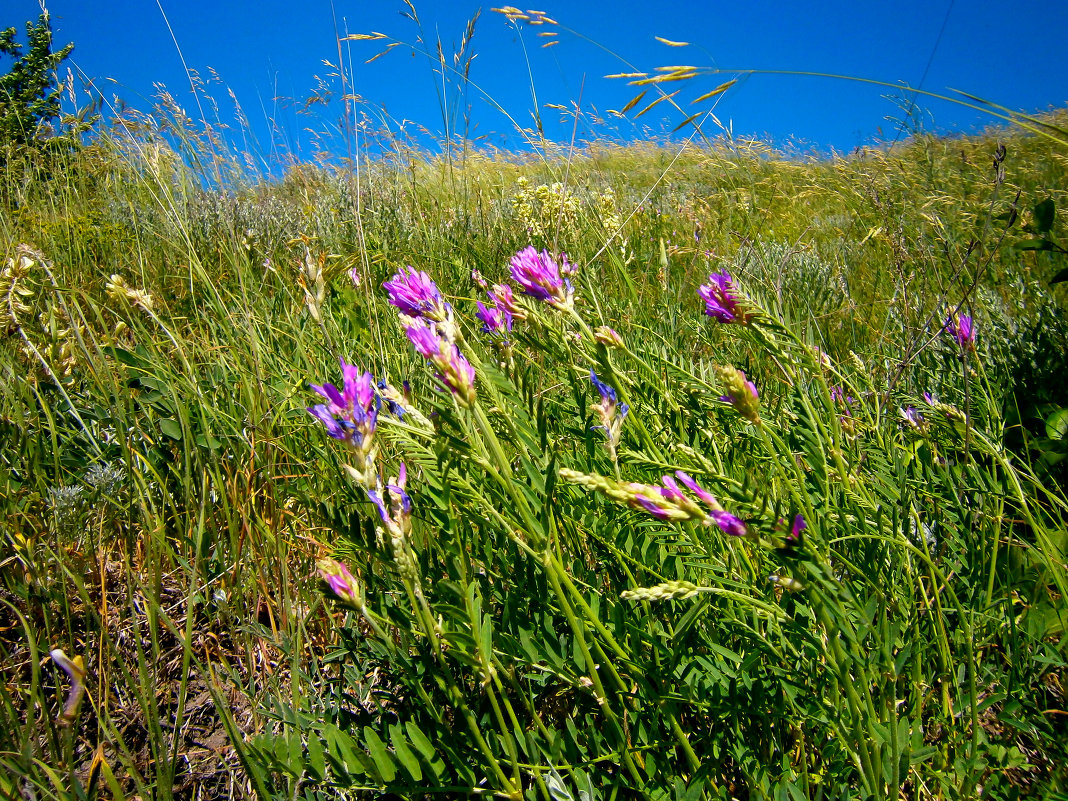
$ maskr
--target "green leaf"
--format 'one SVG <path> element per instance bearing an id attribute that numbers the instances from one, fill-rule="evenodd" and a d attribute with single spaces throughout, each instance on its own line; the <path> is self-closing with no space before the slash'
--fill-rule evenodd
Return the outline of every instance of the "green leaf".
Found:
<path id="1" fill-rule="evenodd" d="M 209 435 L 200 434 L 195 437 L 195 441 L 198 446 L 211 450 L 216 450 L 222 447 L 222 442 Z"/>
<path id="2" fill-rule="evenodd" d="M 1013 247 L 1017 250 L 1022 251 L 1048 251 L 1053 249 L 1053 244 L 1049 239 L 1034 239 L 1024 240 L 1015 244 Z"/>
<path id="3" fill-rule="evenodd" d="M 329 746 L 331 755 L 339 761 L 344 771 L 349 774 L 362 775 L 366 773 L 365 764 L 357 755 L 357 748 L 351 737 L 332 724 L 323 726 L 323 732 Z"/>
<path id="4" fill-rule="evenodd" d="M 376 732 L 369 726 L 365 726 L 363 731 L 364 739 L 371 757 L 383 783 L 389 783 L 393 781 L 396 775 L 396 767 L 385 745 Z"/>
<path id="5" fill-rule="evenodd" d="M 304 742 L 302 733 L 297 730 L 291 730 L 287 736 L 288 754 L 288 766 L 289 770 L 293 776 L 298 777 L 302 775 L 304 766 Z"/>
<path id="6" fill-rule="evenodd" d="M 1063 408 L 1055 412 L 1048 417 L 1045 422 L 1045 428 L 1047 436 L 1052 440 L 1057 441 L 1064 440 L 1068 434 L 1068 408 Z"/>
<path id="7" fill-rule="evenodd" d="M 1053 226 L 1056 212 L 1054 199 L 1050 198 L 1046 199 L 1038 203 L 1033 207 L 1034 225 L 1036 232 L 1042 234 L 1046 234 L 1050 232 Z"/>
<path id="8" fill-rule="evenodd" d="M 326 769 L 324 752 L 321 741 L 317 732 L 313 730 L 308 732 L 306 749 L 307 753 L 307 766 L 310 771 L 317 780 L 321 781 L 326 778 Z"/>
<path id="9" fill-rule="evenodd" d="M 443 761 L 428 738 L 413 721 L 408 721 L 405 725 L 409 740 L 423 758 L 424 762 L 433 772 L 436 779 L 440 780 L 445 770 L 445 766 Z"/>
<path id="10" fill-rule="evenodd" d="M 400 726 L 395 724 L 389 727 L 390 739 L 395 754 L 398 760 L 415 782 L 420 782 L 422 778 L 422 771 L 417 758 L 410 748 L 406 738 Z"/>
<path id="11" fill-rule="evenodd" d="M 159 426 L 162 434 L 174 440 L 179 441 L 182 439 L 182 429 L 180 424 L 175 420 L 168 418 L 164 418 L 159 421 Z"/>
<path id="12" fill-rule="evenodd" d="M 1066 268 L 1057 273 L 1049 282 L 1051 285 L 1068 281 L 1068 268 Z"/>
<path id="13" fill-rule="evenodd" d="M 136 355 L 125 349 L 111 346 L 104 346 L 99 349 L 103 355 L 109 356 L 128 366 L 147 367 Z"/>

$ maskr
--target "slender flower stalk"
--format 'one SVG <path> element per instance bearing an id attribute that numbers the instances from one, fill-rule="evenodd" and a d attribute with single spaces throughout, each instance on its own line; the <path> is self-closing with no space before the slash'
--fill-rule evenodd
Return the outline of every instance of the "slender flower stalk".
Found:
<path id="1" fill-rule="evenodd" d="M 573 289 L 569 280 L 561 276 L 562 266 L 545 249 L 539 254 L 531 245 L 516 254 L 511 261 L 511 276 L 519 285 L 525 294 L 548 303 L 556 308 L 568 310 L 573 308 Z M 562 256 L 564 275 L 571 271 L 566 256 Z"/>
<path id="2" fill-rule="evenodd" d="M 341 360 L 343 386 L 340 390 L 331 383 L 309 386 L 328 402 L 307 407 L 307 411 L 322 424 L 331 438 L 347 442 L 354 450 L 356 464 L 348 469 L 362 486 L 373 486 L 376 473 L 375 462 L 378 450 L 374 435 L 376 430 L 381 401 L 375 390 L 374 377 L 368 372 L 360 372 L 356 367 Z"/>
<path id="3" fill-rule="evenodd" d="M 474 387 L 475 373 L 474 368 L 461 352 L 456 344 L 441 336 L 432 328 L 419 324 L 407 326 L 406 333 L 418 353 L 431 362 L 437 371 L 436 376 L 463 406 L 469 406 L 475 401 L 475 391 Z"/>
<path id="4" fill-rule="evenodd" d="M 725 394 L 719 399 L 733 405 L 740 415 L 754 424 L 760 424 L 759 407 L 759 394 L 753 382 L 747 379 L 744 372 L 731 366 L 722 366 L 715 369 L 724 386 Z"/>
<path id="5" fill-rule="evenodd" d="M 705 314 L 723 323 L 747 323 L 751 315 L 747 314 L 740 307 L 740 301 L 736 295 L 731 276 L 725 269 L 722 273 L 710 273 L 708 284 L 700 286 L 698 293 L 705 302 Z"/>

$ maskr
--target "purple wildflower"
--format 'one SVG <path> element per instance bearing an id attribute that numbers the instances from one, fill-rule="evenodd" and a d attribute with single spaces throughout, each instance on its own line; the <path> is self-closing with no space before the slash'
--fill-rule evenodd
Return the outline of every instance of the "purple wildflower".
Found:
<path id="1" fill-rule="evenodd" d="M 510 313 L 495 305 L 488 307 L 479 301 L 476 316 L 483 324 L 482 331 L 488 334 L 492 334 L 512 331 L 513 318 Z"/>
<path id="2" fill-rule="evenodd" d="M 664 498 L 674 502 L 687 501 L 686 497 L 680 489 L 674 479 L 670 476 L 662 476 L 663 487 L 660 491 Z"/>
<path id="3" fill-rule="evenodd" d="M 746 536 L 748 530 L 746 524 L 739 518 L 723 510 L 713 510 L 710 514 L 710 516 L 723 532 L 731 536 L 738 537 L 742 537 Z"/>
<path id="4" fill-rule="evenodd" d="M 515 319 L 522 320 L 526 319 L 526 312 L 517 302 L 514 296 L 511 286 L 507 284 L 496 284 L 492 289 L 487 292 L 489 299 L 499 308 Z"/>
<path id="5" fill-rule="evenodd" d="M 851 405 L 854 401 L 853 397 L 846 394 L 842 386 L 838 385 L 830 388 L 830 396 L 833 401 L 847 405 Z"/>
<path id="6" fill-rule="evenodd" d="M 695 480 L 682 470 L 677 470 L 675 475 L 685 486 L 712 509 L 717 509 L 721 507 L 713 496 L 699 485 Z"/>
<path id="7" fill-rule="evenodd" d="M 901 415 L 905 422 L 911 427 L 918 430 L 922 429 L 925 425 L 925 421 L 923 416 L 916 407 L 910 405 L 901 410 Z"/>
<path id="8" fill-rule="evenodd" d="M 525 294 L 548 303 L 558 308 L 571 308 L 573 301 L 573 291 L 569 281 L 561 277 L 561 267 L 548 251 L 544 250 L 539 254 L 531 245 L 516 254 L 511 260 L 511 276 L 519 285 Z"/>
<path id="9" fill-rule="evenodd" d="M 322 570 L 321 575 L 332 591 L 339 597 L 344 598 L 353 594 L 353 586 L 351 573 L 348 570 L 342 563 L 338 562 L 334 572 L 328 573 Z"/>
<path id="10" fill-rule="evenodd" d="M 970 316 L 962 314 L 956 314 L 948 318 L 943 329 L 955 338 L 959 346 L 963 351 L 974 350 L 975 332 L 973 325 L 973 321 Z"/>
<path id="11" fill-rule="evenodd" d="M 734 290 L 730 274 L 725 270 L 721 273 L 712 273 L 709 277 L 709 283 L 699 287 L 698 293 L 706 303 L 705 314 L 723 323 L 747 322 L 748 316 L 739 307 L 739 299 L 733 294 Z"/>
<path id="12" fill-rule="evenodd" d="M 367 495 L 377 508 L 384 527 L 394 544 L 404 541 L 410 532 L 411 524 L 410 520 L 412 507 L 411 499 L 405 490 L 406 480 L 406 464 L 401 463 L 398 477 L 387 483 L 386 488 L 389 492 L 389 503 L 388 508 L 380 487 L 378 491 L 367 490 Z"/>
<path id="13" fill-rule="evenodd" d="M 328 558 L 317 561 L 317 569 L 320 577 L 328 586 L 331 592 L 341 601 L 357 607 L 362 606 L 359 584 L 357 580 L 343 563 L 337 560 Z"/>
<path id="14" fill-rule="evenodd" d="M 560 271 L 562 276 L 567 277 L 575 275 L 577 273 L 578 269 L 577 265 L 570 263 L 566 253 L 561 252 L 559 262 Z"/>
<path id="15" fill-rule="evenodd" d="M 375 472 L 375 459 L 377 451 L 374 438 L 381 401 L 375 390 L 374 378 L 369 372 L 362 372 L 342 360 L 343 386 L 340 391 L 334 384 L 309 385 L 328 402 L 306 408 L 309 413 L 322 424 L 331 438 L 348 442 L 354 448 L 356 465 L 349 470 L 365 486 L 370 483 Z"/>
<path id="16" fill-rule="evenodd" d="M 401 313 L 414 318 L 423 318 L 437 322 L 443 322 L 449 318 L 450 307 L 443 299 L 436 285 L 427 273 L 415 270 L 412 266 L 407 266 L 396 273 L 391 280 L 382 284 L 389 296 L 389 303 L 397 308 Z"/>
<path id="17" fill-rule="evenodd" d="M 389 412 L 399 419 L 403 419 L 405 413 L 405 409 L 398 401 L 400 394 L 383 379 L 378 382 L 379 396 L 386 401 L 386 405 Z"/>
<path id="18" fill-rule="evenodd" d="M 597 390 L 601 398 L 600 402 L 591 406 L 592 410 L 596 412 L 601 425 L 593 427 L 603 431 L 606 437 L 609 451 L 614 461 L 616 457 L 616 451 L 621 435 L 622 424 L 629 411 L 629 406 L 624 403 L 620 404 L 615 389 L 599 379 L 591 368 L 590 375 L 591 382 Z"/>
<path id="19" fill-rule="evenodd" d="M 329 407 L 324 404 L 318 404 L 311 407 L 307 407 L 307 411 L 321 423 L 326 429 L 328 436 L 334 439 L 339 440 L 346 439 L 349 435 L 352 426 L 349 421 L 340 421 L 331 414 Z"/>
<path id="20" fill-rule="evenodd" d="M 619 333 L 613 328 L 606 326 L 599 326 L 594 331 L 594 337 L 595 341 L 608 347 L 618 349 L 624 349 L 625 345 Z"/>
<path id="21" fill-rule="evenodd" d="M 366 439 L 373 435 L 376 426 L 379 403 L 373 377 L 368 371 L 361 373 L 355 366 L 348 364 L 342 359 L 343 386 L 341 390 L 331 383 L 309 386 L 329 403 L 307 407 L 307 411 L 324 425 L 330 437 L 338 440 L 347 439 L 355 446 L 361 447 Z"/>
<path id="22" fill-rule="evenodd" d="M 437 371 L 437 377 L 453 394 L 462 405 L 468 406 L 475 400 L 474 382 L 476 370 L 462 354 L 458 346 L 440 336 L 431 328 L 424 325 L 411 325 L 406 330 L 407 335 L 418 353 L 431 362 Z"/>
<path id="23" fill-rule="evenodd" d="M 798 513 L 795 517 L 790 533 L 786 538 L 786 542 L 793 544 L 799 544 L 802 536 L 802 532 L 807 528 L 807 524 L 802 514 Z"/>
<path id="24" fill-rule="evenodd" d="M 643 494 L 639 494 L 635 496 L 635 502 L 646 511 L 658 519 L 665 521 L 669 520 L 673 518 L 673 508 L 659 504 L 653 499 Z"/>

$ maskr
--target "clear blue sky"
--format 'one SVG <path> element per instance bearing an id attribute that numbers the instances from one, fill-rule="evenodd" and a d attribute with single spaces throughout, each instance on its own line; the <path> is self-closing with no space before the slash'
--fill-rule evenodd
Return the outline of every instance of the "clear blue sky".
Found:
<path id="1" fill-rule="evenodd" d="M 538 8 L 581 37 L 560 29 L 558 45 L 545 49 L 536 33 L 551 27 L 516 29 L 485 4 L 469 48 L 476 54 L 470 79 L 523 125 L 532 121 L 532 83 L 551 139 L 567 141 L 571 129 L 547 103 L 568 105 L 580 99 L 585 110 L 620 109 L 638 90 L 602 76 L 630 69 L 602 45 L 642 70 L 673 64 L 739 69 L 815 71 L 906 83 L 940 94 L 956 88 L 1028 113 L 1068 103 L 1067 3 L 945 0 L 782 2 L 654 2 L 575 3 L 562 0 L 539 0 Z M 327 130 L 338 126 L 338 105 L 301 115 L 285 98 L 306 99 L 321 82 L 338 90 L 334 67 L 338 62 L 337 34 L 379 31 L 410 44 L 420 35 L 401 0 L 142 0 L 54 0 L 48 3 L 58 45 L 74 41 L 73 63 L 107 96 L 145 109 L 158 85 L 164 85 L 193 116 L 198 114 L 181 61 L 207 78 L 212 69 L 222 82 L 210 87 L 227 119 L 233 106 L 230 90 L 248 117 L 261 154 L 271 153 L 270 119 L 277 121 L 273 144 L 310 158 L 314 149 L 306 129 Z M 880 137 L 894 139 L 895 128 L 885 117 L 902 115 L 883 87 L 820 78 L 752 75 L 720 98 L 715 113 L 738 134 L 757 135 L 782 143 L 792 137 L 821 148 L 849 149 Z M 445 128 L 435 88 L 441 82 L 426 59 L 403 45 L 370 64 L 363 62 L 381 49 L 381 42 L 352 42 L 344 52 L 363 110 L 415 132 L 417 124 L 438 133 Z M 472 0 L 416 3 L 429 45 L 439 35 L 449 56 L 459 43 L 467 20 L 480 6 Z M 919 98 L 925 128 L 940 131 L 975 131 L 993 120 L 953 104 Z M 477 135 L 499 145 L 511 143 L 512 123 L 475 91 L 467 99 Z M 663 103 L 637 121 L 610 120 L 608 128 L 627 138 L 644 129 L 667 132 L 685 117 Z M 0 0 L 0 26 L 19 25 L 39 14 L 38 0 Z M 731 75 L 702 77 L 678 95 L 682 105 L 726 79 Z M 656 41 L 655 36 L 693 43 L 687 48 L 670 48 Z M 449 89 L 450 105 L 461 106 L 455 89 Z M 583 123 L 578 138 L 592 133 Z"/>

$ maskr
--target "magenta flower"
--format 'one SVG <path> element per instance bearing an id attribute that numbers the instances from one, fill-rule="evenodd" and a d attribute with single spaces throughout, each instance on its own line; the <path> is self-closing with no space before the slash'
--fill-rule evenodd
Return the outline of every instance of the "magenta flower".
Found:
<path id="1" fill-rule="evenodd" d="M 477 302 L 478 310 L 475 315 L 483 324 L 482 331 L 487 334 L 506 333 L 511 331 L 513 326 L 513 316 L 507 311 L 496 305 L 487 307 L 481 301 Z"/>
<path id="2" fill-rule="evenodd" d="M 350 441 L 356 447 L 362 447 L 366 439 L 372 436 L 375 430 L 380 402 L 376 393 L 373 376 L 368 372 L 361 373 L 355 366 L 347 364 L 342 358 L 343 387 L 341 391 L 331 383 L 309 386 L 329 402 L 306 408 L 308 412 L 323 424 L 331 438 Z"/>
<path id="3" fill-rule="evenodd" d="M 638 494 L 634 497 L 634 502 L 644 510 L 658 519 L 663 521 L 667 521 L 673 519 L 678 516 L 674 506 L 661 504 L 646 495 Z"/>
<path id="4" fill-rule="evenodd" d="M 682 470 L 677 470 L 675 475 L 686 487 L 711 508 L 716 509 L 720 508 L 719 504 L 713 496 L 699 485 L 695 480 Z"/>
<path id="5" fill-rule="evenodd" d="M 525 294 L 548 303 L 558 308 L 570 308 L 572 304 L 573 292 L 570 282 L 561 276 L 561 267 L 548 251 L 544 250 L 539 254 L 531 245 L 516 254 L 511 260 L 511 276 L 519 285 Z"/>
<path id="6" fill-rule="evenodd" d="M 320 577 L 328 586 L 331 592 L 341 601 L 358 607 L 361 606 L 360 594 L 358 581 L 343 563 L 334 559 L 327 558 L 317 561 L 317 569 Z"/>
<path id="7" fill-rule="evenodd" d="M 375 390 L 374 378 L 370 373 L 361 371 L 341 360 L 344 387 L 340 390 L 331 383 L 309 386 L 326 399 L 328 403 L 307 407 L 307 411 L 322 424 L 331 438 L 347 442 L 353 449 L 356 464 L 350 469 L 357 480 L 366 485 L 373 480 L 377 450 L 374 438 L 381 401 Z"/>
<path id="8" fill-rule="evenodd" d="M 387 281 L 383 285 L 389 296 L 389 303 L 397 308 L 401 313 L 414 318 L 423 318 L 437 322 L 443 322 L 449 318 L 450 307 L 443 299 L 436 285 L 427 273 L 415 270 L 412 266 L 406 266 L 393 276 L 391 281 Z"/>
<path id="9" fill-rule="evenodd" d="M 709 283 L 699 287 L 698 293 L 706 303 L 705 314 L 723 323 L 747 322 L 748 316 L 739 307 L 739 299 L 733 294 L 734 290 L 730 274 L 725 270 L 721 273 L 712 273 L 709 277 Z"/>
<path id="10" fill-rule="evenodd" d="M 525 320 L 527 315 L 525 311 L 516 301 L 511 286 L 507 284 L 496 284 L 493 288 L 487 292 L 488 297 L 496 306 L 509 314 L 512 318 L 520 320 Z"/>
<path id="11" fill-rule="evenodd" d="M 956 314 L 947 319 L 944 328 L 945 331 L 955 338 L 958 344 L 962 350 L 974 350 L 975 334 L 972 317 L 962 314 Z"/>
<path id="12" fill-rule="evenodd" d="M 925 425 L 925 420 L 923 414 L 915 407 L 910 405 L 901 410 L 901 416 L 908 425 L 914 429 L 923 431 Z"/>
<path id="13" fill-rule="evenodd" d="M 425 325 L 411 325 L 406 330 L 407 335 L 418 353 L 431 362 L 437 371 L 436 376 L 453 394 L 462 405 L 468 406 L 475 400 L 474 382 L 476 370 L 462 354 L 458 346 L 439 336 L 437 332 Z"/>
<path id="14" fill-rule="evenodd" d="M 807 524 L 802 514 L 799 513 L 795 516 L 790 533 L 786 538 L 786 542 L 792 544 L 800 544 L 803 531 L 807 528 Z"/>
<path id="15" fill-rule="evenodd" d="M 731 536 L 738 537 L 743 537 L 747 535 L 748 531 L 746 524 L 739 518 L 723 510 L 713 510 L 710 514 L 710 516 L 723 532 Z"/>

